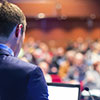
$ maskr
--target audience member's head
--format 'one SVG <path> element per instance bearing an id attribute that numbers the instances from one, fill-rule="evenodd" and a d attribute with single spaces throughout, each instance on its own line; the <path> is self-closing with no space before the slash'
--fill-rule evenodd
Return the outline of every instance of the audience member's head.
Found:
<path id="1" fill-rule="evenodd" d="M 76 52 L 74 50 L 70 50 L 66 52 L 66 57 L 68 62 L 69 60 L 69 63 L 73 64 L 74 59 Z"/>
<path id="2" fill-rule="evenodd" d="M 76 53 L 74 61 L 74 64 L 79 66 L 83 64 L 84 62 L 84 55 L 83 54 L 79 52 L 80 53 Z"/>
<path id="3" fill-rule="evenodd" d="M 47 74 L 49 70 L 49 66 L 47 62 L 43 61 L 42 60 L 39 64 L 39 66 L 42 70 L 45 76 Z"/>
<path id="4" fill-rule="evenodd" d="M 59 56 L 64 56 L 64 48 L 63 47 L 59 47 L 57 50 L 58 57 Z"/>
<path id="5" fill-rule="evenodd" d="M 41 50 L 44 52 L 48 52 L 48 47 L 46 43 L 42 42 L 41 41 L 40 46 Z"/>
<path id="6" fill-rule="evenodd" d="M 98 61 L 94 63 L 93 66 L 94 70 L 95 70 L 100 73 L 100 61 Z"/>

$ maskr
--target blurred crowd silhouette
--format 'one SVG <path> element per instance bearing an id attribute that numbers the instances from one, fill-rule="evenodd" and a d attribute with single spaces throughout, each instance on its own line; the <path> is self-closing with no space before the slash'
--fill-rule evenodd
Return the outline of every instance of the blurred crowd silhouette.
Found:
<path id="1" fill-rule="evenodd" d="M 47 44 L 44 42 L 40 41 L 36 41 L 32 38 L 30 37 L 26 43 L 24 43 L 23 47 L 20 52 L 19 57 L 21 59 L 27 62 L 34 63 L 32 64 L 37 64 L 42 70 L 44 74 L 45 78 L 47 82 L 61 82 L 74 84 L 81 84 L 81 89 L 85 88 L 84 87 L 84 86 L 88 86 L 91 89 L 100 89 L 100 40 L 91 40 L 93 39 L 84 40 L 81 38 L 79 38 L 75 41 L 68 41 L 70 42 L 66 43 L 66 47 L 58 46 L 56 46 L 56 41 L 52 40 Z"/>

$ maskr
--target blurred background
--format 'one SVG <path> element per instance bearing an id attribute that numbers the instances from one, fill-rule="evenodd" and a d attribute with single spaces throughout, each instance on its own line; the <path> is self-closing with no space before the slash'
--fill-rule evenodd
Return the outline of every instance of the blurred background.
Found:
<path id="1" fill-rule="evenodd" d="M 22 9 L 25 14 L 27 19 L 27 23 L 26 38 L 20 53 L 19 58 L 27 62 L 34 63 L 32 64 L 37 64 L 43 71 L 46 81 L 49 82 L 67 83 L 74 84 L 80 84 L 81 86 L 81 91 L 83 90 L 85 86 L 87 86 L 92 90 L 96 90 L 100 92 L 100 0 L 7 0 L 16 4 Z M 95 95 L 96 99 L 96 100 L 100 100 L 100 93 L 99 96 L 97 91 Z M 82 99 L 86 100 L 85 98 Z"/>

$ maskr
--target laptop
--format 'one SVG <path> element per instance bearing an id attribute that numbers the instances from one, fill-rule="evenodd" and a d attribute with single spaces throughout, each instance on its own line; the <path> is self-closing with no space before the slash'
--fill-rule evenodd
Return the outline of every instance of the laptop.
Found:
<path id="1" fill-rule="evenodd" d="M 80 100 L 80 85 L 75 84 L 71 84 L 57 83 L 47 83 L 48 86 L 49 100 Z"/>

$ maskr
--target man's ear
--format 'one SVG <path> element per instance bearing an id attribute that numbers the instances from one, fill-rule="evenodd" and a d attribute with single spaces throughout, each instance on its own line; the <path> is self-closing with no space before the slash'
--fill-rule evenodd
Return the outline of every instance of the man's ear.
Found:
<path id="1" fill-rule="evenodd" d="M 18 37 L 21 33 L 21 31 L 23 27 L 23 25 L 22 24 L 18 24 L 16 27 L 16 30 L 15 35 L 17 39 Z"/>

